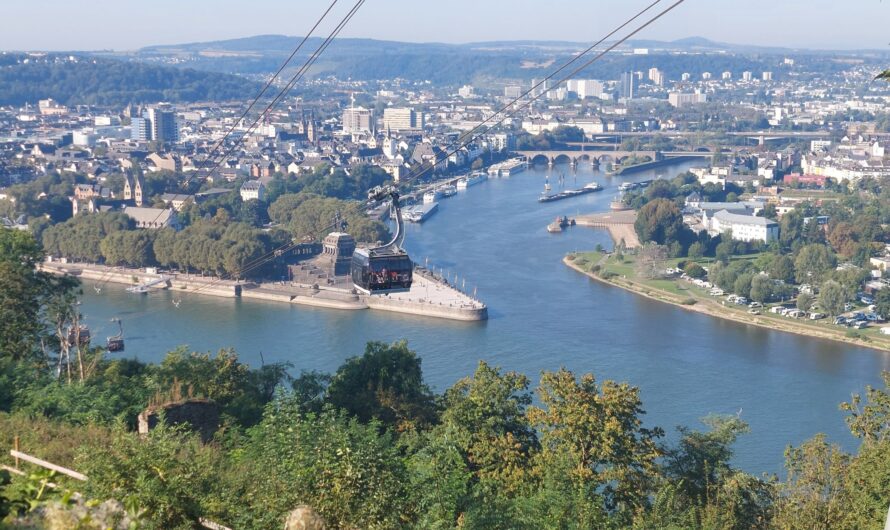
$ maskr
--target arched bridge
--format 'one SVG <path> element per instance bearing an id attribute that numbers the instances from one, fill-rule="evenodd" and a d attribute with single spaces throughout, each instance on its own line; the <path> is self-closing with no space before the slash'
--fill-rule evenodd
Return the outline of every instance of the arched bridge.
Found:
<path id="1" fill-rule="evenodd" d="M 659 161 L 666 158 L 685 157 L 712 157 L 715 153 L 708 151 L 687 151 L 679 152 L 643 151 L 645 150 L 633 151 L 616 150 L 602 151 L 556 150 L 529 150 L 516 152 L 527 159 L 530 164 L 543 164 L 554 165 L 564 163 L 575 165 L 585 162 L 601 165 L 610 163 L 615 164 L 620 164 L 630 157 L 644 158 L 648 157 L 651 161 Z"/>

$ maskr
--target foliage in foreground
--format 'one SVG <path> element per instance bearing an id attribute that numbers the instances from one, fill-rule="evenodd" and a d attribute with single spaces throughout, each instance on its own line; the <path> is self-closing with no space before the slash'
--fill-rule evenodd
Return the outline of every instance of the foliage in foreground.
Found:
<path id="1" fill-rule="evenodd" d="M 23 450 L 87 474 L 86 484 L 55 476 L 0 477 L 0 521 L 51 527 L 50 517 L 86 528 L 96 503 L 109 502 L 108 512 L 134 528 L 195 528 L 201 517 L 239 528 L 276 529 L 296 506 L 310 505 L 332 529 L 565 528 L 785 529 L 880 528 L 890 493 L 890 373 L 885 374 L 885 385 L 843 405 L 852 434 L 862 440 L 858 454 L 848 454 L 819 436 L 786 452 L 787 479 L 752 476 L 731 466 L 733 444 L 749 427 L 738 417 L 710 417 L 703 431 L 680 427 L 674 443 L 667 443 L 662 428 L 644 426 L 645 412 L 638 387 L 561 370 L 543 373 L 534 394 L 529 377 L 481 362 L 474 373 L 437 395 L 424 382 L 420 358 L 403 343 L 369 343 L 363 355 L 349 359 L 333 374 L 306 373 L 292 381 L 284 364 L 251 369 L 227 349 L 214 356 L 181 349 L 170 352 L 160 365 L 102 358 L 102 351 L 69 352 L 57 330 L 75 315 L 76 284 L 60 283 L 34 269 L 42 254 L 31 237 L 0 230 L 0 283 L 19 286 L 14 296 L 0 289 L 0 330 L 0 444 L 9 448 L 17 435 Z M 162 424 L 145 436 L 132 433 L 136 415 L 150 405 L 178 403 L 201 396 L 219 408 L 220 422 L 214 438 L 205 444 L 184 425 Z M 71 504 L 72 490 L 85 494 L 85 505 Z M 48 488 L 50 477 L 60 488 Z"/>

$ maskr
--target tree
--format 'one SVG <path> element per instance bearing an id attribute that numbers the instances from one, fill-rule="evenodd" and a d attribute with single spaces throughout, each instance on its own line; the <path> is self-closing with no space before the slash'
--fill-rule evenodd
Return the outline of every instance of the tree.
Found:
<path id="1" fill-rule="evenodd" d="M 840 255 L 846 258 L 852 257 L 856 252 L 859 245 L 860 235 L 859 230 L 852 223 L 846 222 L 841 222 L 834 225 L 828 233 L 828 240 L 834 250 Z"/>
<path id="2" fill-rule="evenodd" d="M 328 401 L 336 407 L 342 409 L 366 423 L 375 419 L 400 431 L 418 428 L 433 423 L 437 416 L 432 393 L 423 380 L 420 360 L 414 351 L 409 350 L 405 341 L 389 345 L 378 342 L 367 343 L 364 356 L 349 358 L 334 374 L 327 389 Z"/>
<path id="3" fill-rule="evenodd" d="M 808 292 L 801 292 L 798 296 L 796 302 L 796 307 L 802 311 L 809 311 L 812 307 L 816 300 L 816 297 L 812 294 Z"/>
<path id="4" fill-rule="evenodd" d="M 786 283 L 793 283 L 795 276 L 794 262 L 790 257 L 782 255 L 775 258 L 770 264 L 767 271 L 770 277 L 775 280 L 780 280 Z"/>
<path id="5" fill-rule="evenodd" d="M 797 448 L 789 448 L 786 452 L 787 479 L 780 486 L 776 514 L 774 523 L 776 527 L 797 530 L 844 528 L 844 514 L 848 508 L 844 499 L 844 483 L 850 458 L 842 452 L 838 446 L 826 443 L 824 435 L 819 435 Z"/>
<path id="6" fill-rule="evenodd" d="M 831 315 L 836 316 L 844 312 L 846 303 L 848 302 L 848 295 L 846 290 L 838 283 L 832 280 L 827 280 L 821 287 L 818 299 L 820 307 Z"/>
<path id="7" fill-rule="evenodd" d="M 750 295 L 751 299 L 762 304 L 771 300 L 773 296 L 773 284 L 771 279 L 767 275 L 761 274 L 757 274 L 751 279 Z"/>
<path id="8" fill-rule="evenodd" d="M 700 242 L 695 242 L 690 245 L 687 253 L 687 257 L 694 260 L 702 258 L 705 254 L 705 246 Z"/>
<path id="9" fill-rule="evenodd" d="M 47 310 L 54 300 L 66 300 L 70 311 L 74 296 L 80 284 L 76 278 L 55 276 L 36 270 L 36 265 L 43 259 L 43 252 L 30 233 L 0 227 L 0 360 L 24 361 L 44 363 L 48 362 L 38 349 L 42 339 L 54 343 L 51 323 Z M 61 302 L 56 302 L 57 307 L 61 307 Z"/>
<path id="10" fill-rule="evenodd" d="M 441 415 L 442 429 L 453 441 L 477 479 L 492 485 L 497 484 L 497 488 L 507 492 L 517 491 L 528 474 L 529 455 L 539 444 L 526 415 L 526 409 L 531 402 L 531 396 L 528 391 L 529 380 L 526 376 L 513 372 L 504 373 L 481 361 L 472 377 L 463 378 L 446 391 L 443 401 L 445 408 Z"/>
<path id="11" fill-rule="evenodd" d="M 306 414 L 293 397 L 284 395 L 268 405 L 261 423 L 252 429 L 244 453 L 235 488 L 228 487 L 220 492 L 230 498 L 231 511 L 224 518 L 232 527 L 279 528 L 286 514 L 299 505 L 309 505 L 323 517 L 331 528 L 365 528 L 394 529 L 409 526 L 416 516 L 415 507 L 410 504 L 407 488 L 409 480 L 400 449 L 391 435 L 376 421 L 364 424 L 342 412 L 328 407 L 318 414 Z"/>
<path id="12" fill-rule="evenodd" d="M 738 295 L 747 298 L 751 296 L 751 291 L 754 274 L 747 272 L 739 274 L 733 284 L 732 291 Z"/>
<path id="13" fill-rule="evenodd" d="M 802 240 L 802 235 L 804 228 L 803 217 L 798 210 L 794 210 L 785 214 L 780 221 L 780 241 L 783 247 L 792 247 L 797 244 Z"/>
<path id="14" fill-rule="evenodd" d="M 675 203 L 666 199 L 655 199 L 642 207 L 639 211 L 634 226 L 637 234 L 642 242 L 654 242 L 662 245 L 677 241 L 684 245 L 689 242 L 691 233 L 684 223 L 682 213 Z"/>
<path id="15" fill-rule="evenodd" d="M 885 318 L 890 318 L 890 289 L 886 288 L 878 290 L 875 296 L 875 309 L 877 313 Z"/>
<path id="16" fill-rule="evenodd" d="M 639 251 L 639 255 L 636 264 L 636 273 L 641 277 L 650 279 L 663 277 L 665 273 L 665 262 L 669 255 L 667 247 L 650 242 L 643 245 Z"/>
<path id="17" fill-rule="evenodd" d="M 817 284 L 821 282 L 827 272 L 835 268 L 837 264 L 836 256 L 824 245 L 820 244 L 810 244 L 802 247 L 795 260 L 795 277 L 798 283 L 810 283 Z"/>
<path id="18" fill-rule="evenodd" d="M 684 272 L 689 276 L 695 279 L 701 279 L 707 276 L 707 273 L 702 266 L 694 262 L 688 262 L 684 268 Z"/>
<path id="19" fill-rule="evenodd" d="M 699 505 L 704 504 L 709 488 L 719 484 L 731 472 L 730 461 L 733 455 L 732 448 L 739 436 L 750 431 L 747 424 L 736 416 L 709 416 L 702 419 L 703 423 L 711 429 L 706 432 L 694 431 L 686 427 L 678 428 L 680 439 L 676 447 L 667 451 L 665 470 L 668 477 L 679 484 L 683 495 L 691 502 Z"/>
<path id="20" fill-rule="evenodd" d="M 564 368 L 557 372 L 544 372 L 538 391 L 542 407 L 531 407 L 528 412 L 529 420 L 541 433 L 542 451 L 540 461 L 546 467 L 562 461 L 569 463 L 570 481 L 579 489 L 591 489 L 601 495 L 607 510 L 621 512 L 620 519 L 629 522 L 633 514 L 645 506 L 655 466 L 655 460 L 661 455 L 656 440 L 664 434 L 660 429 L 649 430 L 641 425 L 643 411 L 638 388 L 605 380 L 600 387 L 590 373 L 578 378 Z"/>

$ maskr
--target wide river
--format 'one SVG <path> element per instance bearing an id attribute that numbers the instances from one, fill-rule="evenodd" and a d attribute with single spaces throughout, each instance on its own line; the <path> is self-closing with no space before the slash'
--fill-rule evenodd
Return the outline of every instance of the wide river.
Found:
<path id="1" fill-rule="evenodd" d="M 735 462 L 749 472 L 781 472 L 784 448 L 822 432 L 851 451 L 856 447 L 837 405 L 869 384 L 879 384 L 881 370 L 890 369 L 890 354 L 723 321 L 649 300 L 587 279 L 560 263 L 566 252 L 612 246 L 607 232 L 576 227 L 562 234 L 548 234 L 545 226 L 557 216 L 605 211 L 623 178 L 611 179 L 585 165 L 574 176 L 568 167 L 534 169 L 507 179 L 489 180 L 442 202 L 439 211 L 422 226 L 409 226 L 406 246 L 416 261 L 456 274 L 490 306 L 490 320 L 483 323 L 461 323 L 369 311 L 351 312 L 194 295 L 184 297 L 178 309 L 167 291 L 143 296 L 127 294 L 121 285 L 107 284 L 99 294 L 86 285 L 82 309 L 97 336 L 112 334 L 111 317 L 122 317 L 126 335 L 126 356 L 157 362 L 168 351 L 182 344 L 203 352 L 231 346 L 251 365 L 285 360 L 300 370 L 333 371 L 348 357 L 362 354 L 365 342 L 407 340 L 422 358 L 425 377 L 434 390 L 441 391 L 471 372 L 480 360 L 529 375 L 535 384 L 541 371 L 565 367 L 577 372 L 592 372 L 599 379 L 626 381 L 641 387 L 647 424 L 662 426 L 674 439 L 676 425 L 702 426 L 697 420 L 711 413 L 740 414 L 753 431 L 738 443 Z M 568 188 L 596 179 L 607 191 L 544 205 L 535 202 L 549 173 L 553 182 L 564 171 Z M 691 166 L 687 163 L 657 170 L 671 177 Z M 633 180 L 653 179 L 655 172 L 635 174 Z"/>

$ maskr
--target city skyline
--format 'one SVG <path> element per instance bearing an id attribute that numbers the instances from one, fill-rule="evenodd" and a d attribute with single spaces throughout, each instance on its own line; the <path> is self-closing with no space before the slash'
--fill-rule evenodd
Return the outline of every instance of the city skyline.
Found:
<path id="1" fill-rule="evenodd" d="M 163 0 L 139 5 L 101 0 L 87 3 L 80 1 L 37 0 L 28 4 L 4 6 L 9 20 L 15 21 L 0 34 L 0 50 L 130 50 L 147 46 L 221 40 L 264 34 L 303 35 L 329 4 L 330 0 L 306 0 L 295 5 L 278 0 L 260 0 L 247 12 L 239 2 L 200 0 L 185 3 Z M 485 3 L 455 0 L 446 4 L 420 8 L 408 0 L 386 0 L 380 4 L 366 3 L 340 36 L 411 42 L 434 42 L 455 43 L 524 40 L 594 42 L 647 4 L 605 0 L 596 3 L 564 0 L 556 6 L 536 0 L 493 1 Z M 716 0 L 706 3 L 689 0 L 634 38 L 671 41 L 694 36 L 734 44 L 819 49 L 888 49 L 888 36 L 881 22 L 890 16 L 890 3 L 875 1 L 857 2 L 859 9 L 825 0 L 774 2 L 755 0 L 738 6 L 728 0 Z M 317 34 L 324 34 L 352 6 L 351 2 L 340 2 Z M 812 28 L 831 27 L 830 35 Z"/>

